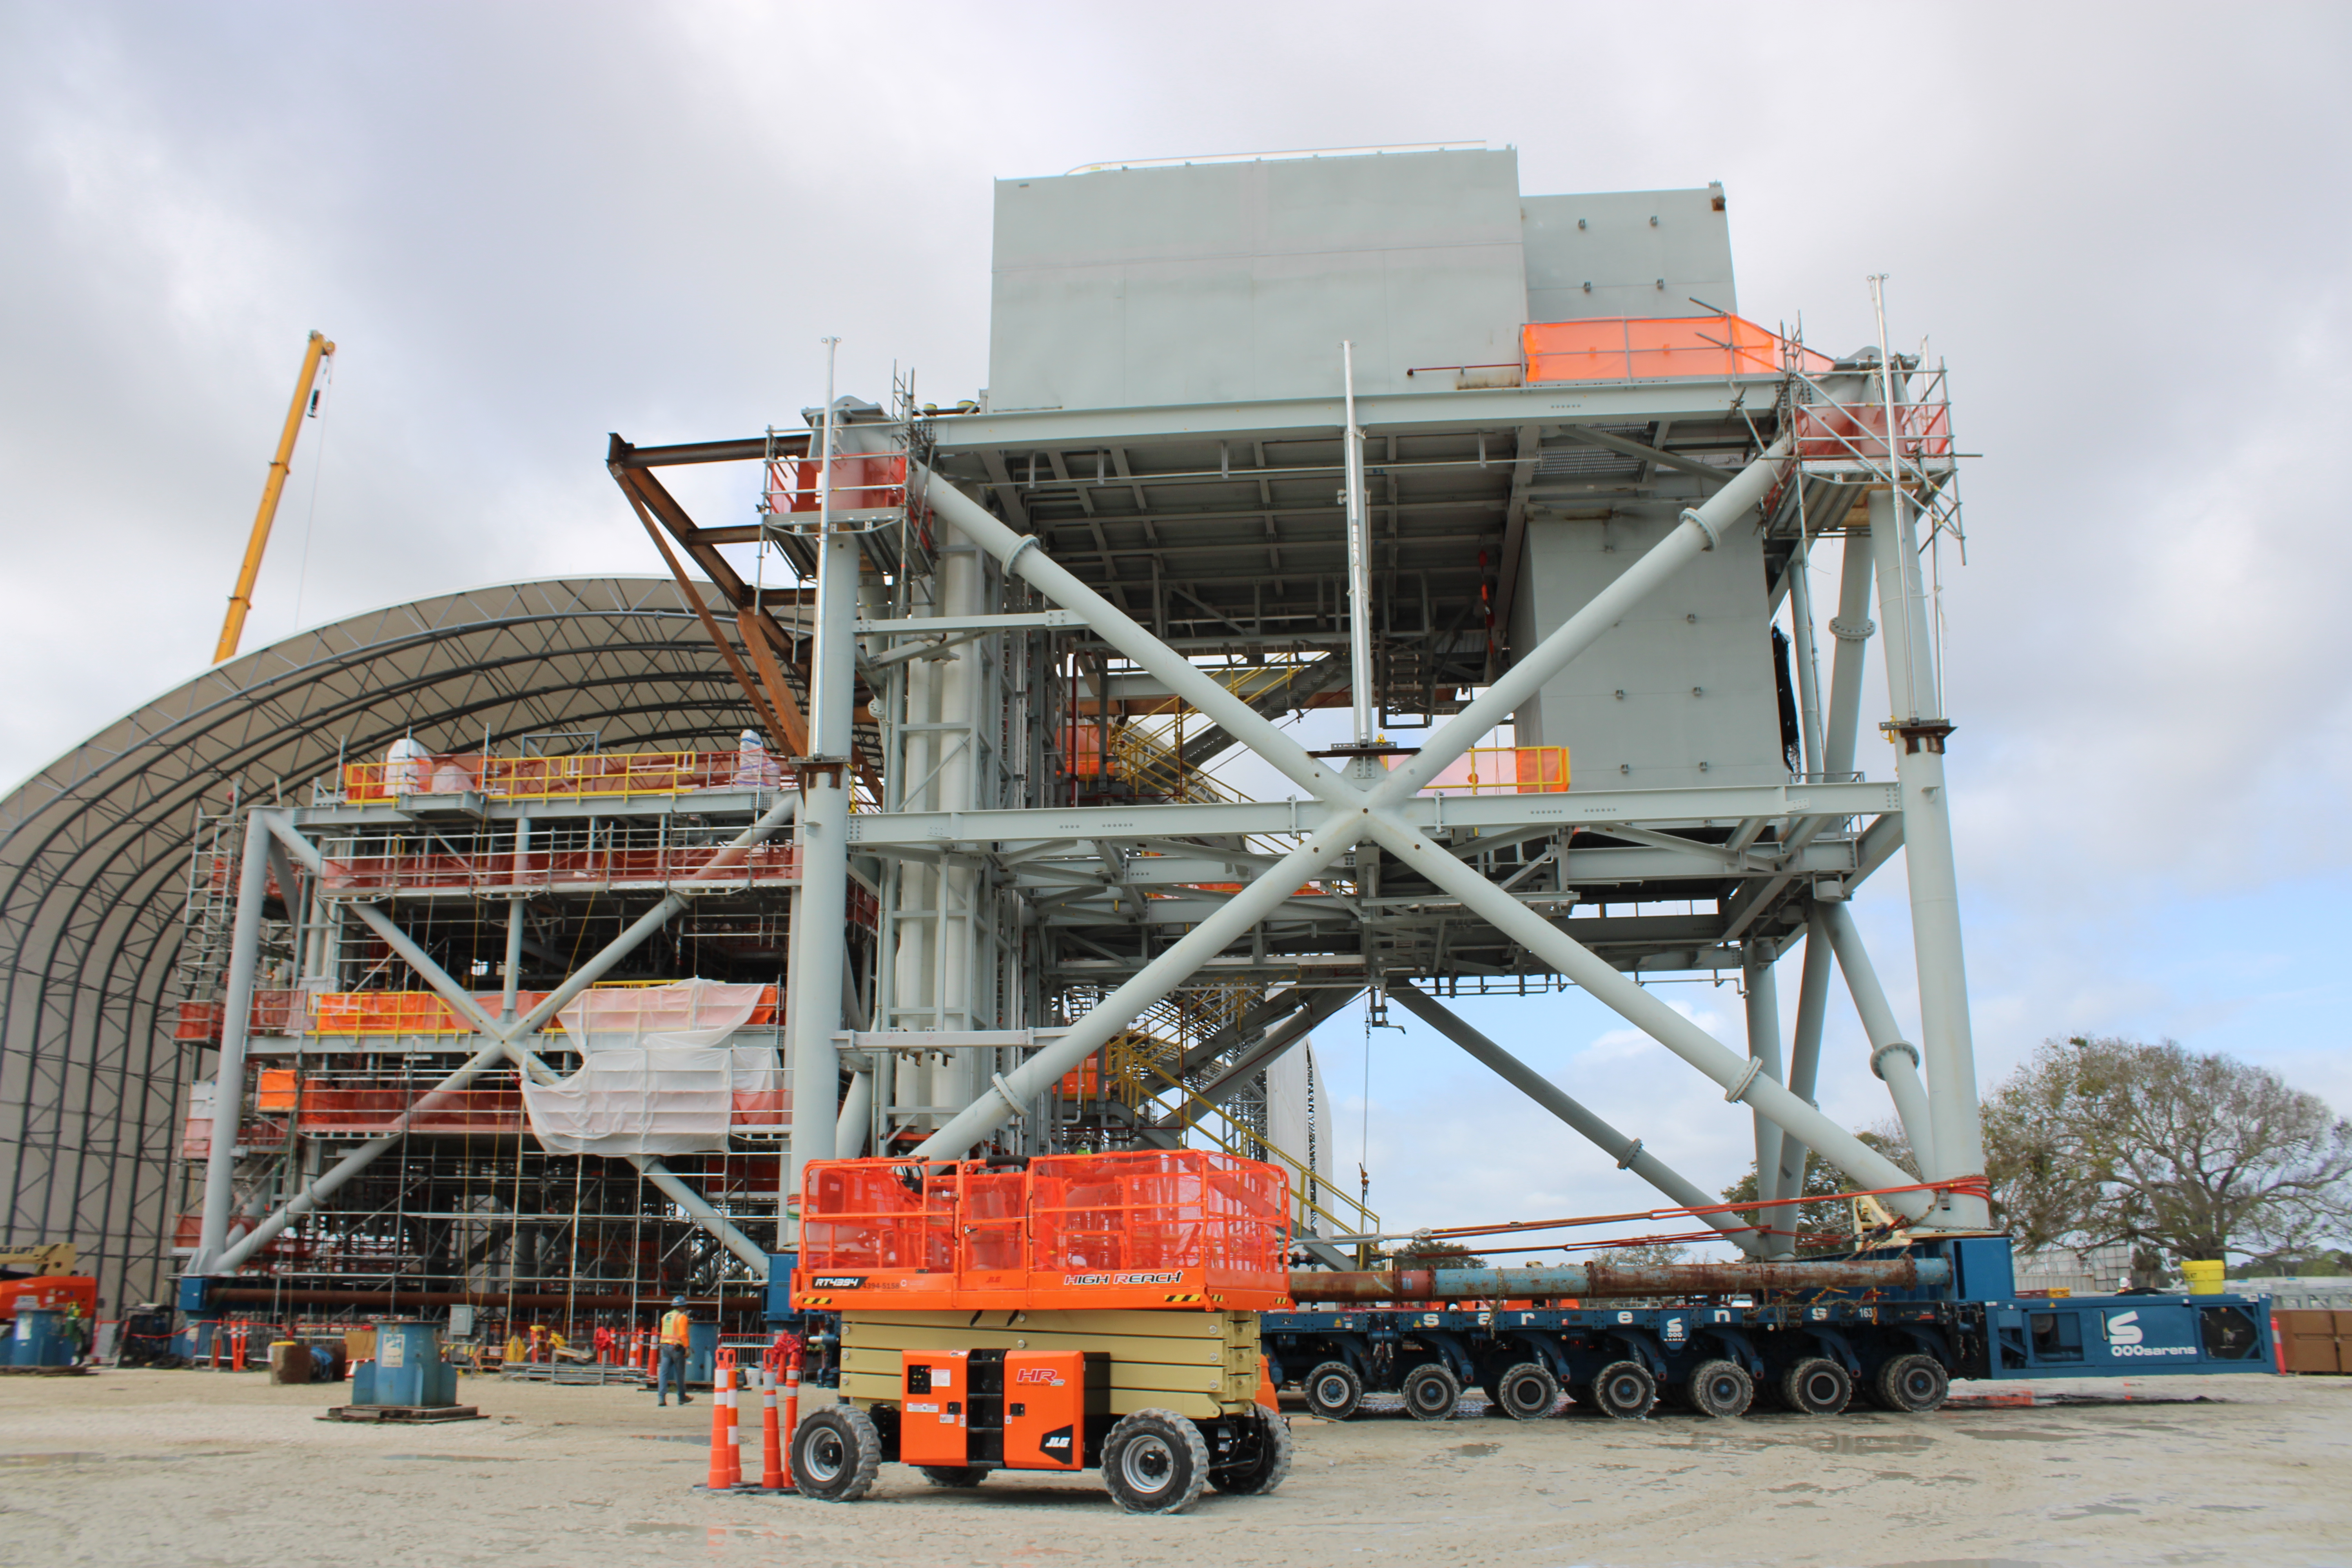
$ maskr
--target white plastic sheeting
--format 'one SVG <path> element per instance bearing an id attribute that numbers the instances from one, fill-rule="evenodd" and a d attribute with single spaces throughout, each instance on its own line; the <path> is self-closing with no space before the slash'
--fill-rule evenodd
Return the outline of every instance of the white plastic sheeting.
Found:
<path id="1" fill-rule="evenodd" d="M 740 1096 L 775 1097 L 785 1086 L 775 1047 L 729 1046 L 727 1040 L 748 1023 L 765 988 L 695 980 L 665 986 L 598 989 L 583 993 L 558 1015 L 567 1036 L 584 1058 L 582 1068 L 553 1085 L 522 1084 L 526 1108 L 534 1135 L 549 1152 L 605 1155 L 690 1153 L 724 1151 Z"/>
<path id="2" fill-rule="evenodd" d="M 1331 1198 L 1331 1148 L 1328 1092 L 1310 1037 L 1289 1048 L 1266 1065 L 1266 1138 L 1307 1170 L 1289 1170 L 1296 1219 L 1303 1229 L 1318 1234 L 1328 1226 L 1307 1206 L 1310 1201 L 1328 1207 Z"/>

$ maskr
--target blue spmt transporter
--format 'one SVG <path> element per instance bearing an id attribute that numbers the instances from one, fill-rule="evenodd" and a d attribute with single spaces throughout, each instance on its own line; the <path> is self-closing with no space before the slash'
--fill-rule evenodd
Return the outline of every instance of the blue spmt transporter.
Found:
<path id="1" fill-rule="evenodd" d="M 1709 1416 L 1735 1417 L 1757 1404 L 1820 1415 L 1843 1411 L 1856 1393 L 1884 1410 L 1923 1413 L 1942 1405 L 1953 1379 L 2078 1378 L 2273 1372 L 2269 1315 L 2260 1300 L 2237 1296 L 2146 1294 L 2048 1299 L 2018 1297 L 2006 1237 L 1926 1238 L 1905 1249 L 1823 1260 L 1293 1273 L 1294 1310 L 1264 1313 L 1262 1344 L 1276 1384 L 1300 1386 L 1314 1415 L 1345 1420 L 1369 1392 L 1402 1393 L 1406 1412 L 1423 1421 L 1451 1418 L 1465 1388 L 1479 1387 L 1497 1408 L 1520 1420 L 1552 1415 L 1565 1392 L 1578 1409 L 1623 1419 L 1645 1416 L 1661 1400 Z"/>

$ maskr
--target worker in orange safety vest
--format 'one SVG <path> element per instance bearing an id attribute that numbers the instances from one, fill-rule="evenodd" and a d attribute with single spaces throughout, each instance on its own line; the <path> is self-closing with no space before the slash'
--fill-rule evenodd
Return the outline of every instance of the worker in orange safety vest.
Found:
<path id="1" fill-rule="evenodd" d="M 657 1376 L 657 1407 L 666 1404 L 668 1391 L 674 1382 L 681 1406 L 691 1403 L 686 1389 L 686 1366 L 691 1323 L 683 1295 L 674 1296 L 669 1311 L 663 1316 L 659 1328 L 659 1362 Z"/>

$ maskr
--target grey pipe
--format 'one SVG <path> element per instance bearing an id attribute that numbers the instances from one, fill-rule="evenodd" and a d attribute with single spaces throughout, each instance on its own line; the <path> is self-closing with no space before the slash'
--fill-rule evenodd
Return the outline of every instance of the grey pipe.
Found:
<path id="1" fill-rule="evenodd" d="M 233 1208 L 235 1148 L 242 1130 L 244 1072 L 257 960 L 259 931 L 268 870 L 267 815 L 258 809 L 248 813 L 243 838 L 224 1005 L 221 1044 L 216 1062 L 214 1101 L 198 1254 L 189 1271 L 207 1273 L 225 1245 Z M 290 902 L 292 889 L 280 889 Z"/>

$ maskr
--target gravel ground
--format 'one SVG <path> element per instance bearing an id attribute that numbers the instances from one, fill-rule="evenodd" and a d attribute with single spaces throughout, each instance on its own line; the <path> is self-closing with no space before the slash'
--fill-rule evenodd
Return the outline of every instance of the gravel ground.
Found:
<path id="1" fill-rule="evenodd" d="M 359 1427 L 317 1420 L 342 1387 L 273 1388 L 253 1373 L 106 1372 L 81 1378 L 0 1378 L 0 1564 L 359 1566 L 362 1565 L 847 1564 L 1256 1563 L 1807 1564 L 1937 1568 L 2130 1563 L 2352 1564 L 2352 1379 L 2151 1378 L 2061 1401 L 1958 1407 L 1923 1417 L 1858 1412 L 1826 1420 L 1772 1415 L 1724 1423 L 1670 1414 L 1633 1424 L 1572 1415 L 1522 1425 L 1475 1409 L 1443 1425 L 1378 1415 L 1338 1426 L 1293 1415 L 1298 1457 L 1288 1482 L 1272 1498 L 1205 1497 L 1189 1516 L 1138 1519 L 1118 1513 L 1093 1477 L 993 1479 L 974 1493 L 937 1492 L 910 1469 L 890 1466 L 867 1501 L 843 1507 L 785 1496 L 701 1494 L 709 1404 L 657 1409 L 643 1393 L 467 1380 L 459 1395 L 490 1418 L 436 1426 Z"/>

